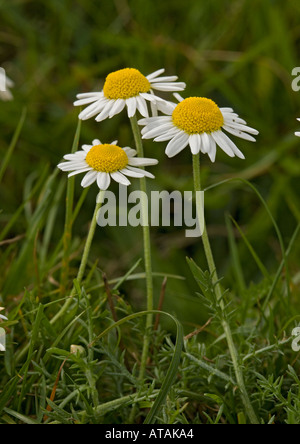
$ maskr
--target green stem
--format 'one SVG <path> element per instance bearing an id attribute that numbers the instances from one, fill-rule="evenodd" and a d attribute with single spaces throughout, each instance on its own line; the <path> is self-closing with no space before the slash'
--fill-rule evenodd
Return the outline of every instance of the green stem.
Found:
<path id="1" fill-rule="evenodd" d="M 104 191 L 100 191 L 100 192 L 97 198 L 97 202 L 95 208 L 88 235 L 86 241 L 81 261 L 79 269 L 77 275 L 76 280 L 80 286 L 85 272 L 86 267 L 91 246 L 95 231 L 97 223 L 97 214 L 102 205 L 101 202 L 103 201 Z M 72 302 L 74 297 L 76 294 L 76 288 L 74 285 L 69 297 L 61 308 L 55 316 L 51 320 L 51 324 L 53 324 L 62 316 L 63 316 Z"/>
<path id="2" fill-rule="evenodd" d="M 222 326 L 225 334 L 235 373 L 237 382 L 241 395 L 242 400 L 250 421 L 253 424 L 259 424 L 259 423 L 249 398 L 246 388 L 237 350 L 233 340 L 231 329 L 224 315 L 222 322 Z M 209 269 L 215 289 L 217 298 L 221 309 L 225 316 L 225 305 L 223 299 L 223 293 L 218 277 L 212 251 L 210 244 L 206 226 L 204 221 L 204 224 L 202 238 L 203 246 Z M 201 192 L 200 158 L 200 153 L 193 156 L 193 167 L 194 187 L 195 193 Z"/>
<path id="3" fill-rule="evenodd" d="M 150 232 L 148 220 L 148 210 L 147 191 L 146 178 L 144 177 L 140 179 L 140 188 L 142 192 L 141 206 L 143 226 L 144 259 L 146 277 L 147 299 L 147 310 L 153 310 L 153 282 L 152 271 L 151 248 Z M 143 347 L 141 361 L 139 376 L 139 382 L 142 383 L 145 373 L 150 343 L 150 332 L 153 322 L 153 314 L 149 313 L 146 318 L 146 329 L 144 337 Z M 130 119 L 130 120 L 136 146 L 138 157 L 144 157 L 143 145 L 138 125 L 136 115 Z M 130 419 L 130 423 L 134 419 L 135 409 L 134 407 Z"/>

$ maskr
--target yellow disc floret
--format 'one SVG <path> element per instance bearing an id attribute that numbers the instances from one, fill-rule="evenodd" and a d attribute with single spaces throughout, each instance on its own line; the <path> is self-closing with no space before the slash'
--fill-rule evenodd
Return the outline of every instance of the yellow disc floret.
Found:
<path id="1" fill-rule="evenodd" d="M 224 118 L 218 106 L 211 99 L 196 97 L 191 97 L 184 100 L 177 105 L 172 114 L 173 123 L 179 128 L 189 134 L 194 134 L 211 133 L 220 130 L 224 123 Z"/>
<path id="2" fill-rule="evenodd" d="M 105 83 L 103 89 L 104 94 L 107 98 L 116 100 L 117 99 L 125 99 L 137 96 L 141 93 L 145 93 L 149 91 L 151 87 L 150 83 L 146 77 L 140 73 L 137 69 L 131 68 L 126 68 L 110 73 L 106 78 Z"/>
<path id="3" fill-rule="evenodd" d="M 93 146 L 87 154 L 86 159 L 87 164 L 95 170 L 101 172 L 111 173 L 120 170 L 124 169 L 128 164 L 128 158 L 126 152 L 121 148 L 115 145 L 106 144 L 102 144 Z"/>

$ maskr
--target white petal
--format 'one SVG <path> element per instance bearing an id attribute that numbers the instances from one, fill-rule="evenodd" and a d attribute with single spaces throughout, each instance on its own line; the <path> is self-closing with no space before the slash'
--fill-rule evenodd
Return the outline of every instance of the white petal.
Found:
<path id="1" fill-rule="evenodd" d="M 117 182 L 121 184 L 126 186 L 130 185 L 131 182 L 121 173 L 119 172 L 112 172 L 114 173 L 110 173 L 111 177 Z"/>
<path id="2" fill-rule="evenodd" d="M 217 149 L 217 146 L 215 141 L 211 135 L 208 135 L 210 143 L 209 151 L 208 152 L 208 156 L 209 156 L 211 161 L 214 162 L 215 162 Z"/>
<path id="3" fill-rule="evenodd" d="M 157 126 L 156 124 L 156 127 L 144 133 L 142 133 L 142 138 L 145 139 L 153 138 L 163 134 L 171 129 L 173 129 L 174 125 L 170 122 L 168 122 L 163 125 Z"/>
<path id="4" fill-rule="evenodd" d="M 107 190 L 107 189 L 109 186 L 111 181 L 110 176 L 108 173 L 102 172 L 98 172 L 97 177 L 97 184 L 100 190 Z"/>
<path id="5" fill-rule="evenodd" d="M 211 136 L 209 134 L 205 133 L 204 133 L 202 134 L 201 135 L 201 140 L 202 144 L 201 149 L 202 153 L 205 154 L 209 153 L 209 152 L 211 148 L 212 140 L 213 140 Z"/>
<path id="6" fill-rule="evenodd" d="M 93 146 L 101 145 L 101 141 L 98 139 L 94 139 L 92 142 Z"/>
<path id="7" fill-rule="evenodd" d="M 245 158 L 244 154 L 240 151 L 234 142 L 224 133 L 222 133 L 223 140 L 224 139 L 227 143 L 227 144 L 232 150 L 236 156 L 242 159 L 246 159 Z"/>
<path id="8" fill-rule="evenodd" d="M 169 140 L 183 131 L 176 127 L 173 127 L 173 128 L 166 132 L 160 136 L 156 137 L 154 140 L 156 142 L 168 141 Z"/>
<path id="9" fill-rule="evenodd" d="M 139 174 L 142 174 L 142 177 L 147 177 L 152 178 L 156 177 L 151 173 L 145 170 L 144 170 L 130 166 L 129 166 L 125 169 L 128 170 L 131 172 Z M 129 174 L 128 174 L 129 176 L 131 175 Z M 123 170 L 122 171 L 123 173 Z"/>
<path id="10" fill-rule="evenodd" d="M 81 99 L 73 102 L 73 105 L 76 106 L 85 106 L 83 105 L 94 103 L 94 102 L 99 100 L 99 98 L 97 97 L 90 97 L 82 99 Z"/>
<path id="11" fill-rule="evenodd" d="M 112 108 L 114 104 L 114 100 L 109 100 L 106 104 L 104 108 L 102 109 L 101 113 L 97 116 L 95 120 L 98 122 L 105 120 L 109 115 Z"/>
<path id="12" fill-rule="evenodd" d="M 223 114 L 223 112 L 226 113 L 234 113 L 234 110 L 231 108 L 227 107 L 224 107 L 220 108 L 220 110 Z"/>
<path id="13" fill-rule="evenodd" d="M 158 164 L 158 160 L 157 159 L 149 158 L 138 158 L 134 157 L 136 158 L 129 158 L 128 165 L 135 166 L 145 166 L 156 165 Z"/>
<path id="14" fill-rule="evenodd" d="M 141 119 L 138 120 L 138 124 L 141 125 L 148 125 L 152 123 L 163 121 L 170 121 L 171 119 L 171 117 L 169 116 L 155 116 L 153 117 L 149 117 Z"/>
<path id="15" fill-rule="evenodd" d="M 132 98 L 126 99 L 126 104 L 128 112 L 128 117 L 130 118 L 134 116 L 136 112 L 137 102 L 135 97 L 130 97 Z"/>
<path id="16" fill-rule="evenodd" d="M 238 137 L 252 142 L 256 142 L 256 139 L 250 135 L 241 131 L 237 130 L 234 129 L 226 125 L 224 125 L 223 128 L 225 130 L 231 134 Z"/>
<path id="17" fill-rule="evenodd" d="M 81 182 L 81 186 L 85 188 L 91 185 L 97 178 L 97 171 L 93 170 L 91 170 L 85 175 Z"/>
<path id="18" fill-rule="evenodd" d="M 80 169 L 88 167 L 87 163 L 84 161 L 77 161 L 79 162 L 73 161 L 66 161 L 68 162 L 64 162 L 57 165 L 57 167 L 63 171 L 72 171 L 76 169 Z"/>
<path id="19" fill-rule="evenodd" d="M 86 152 L 84 151 L 78 151 L 75 153 L 67 154 L 62 157 L 67 160 L 76 161 L 85 159 L 86 155 Z"/>
<path id="20" fill-rule="evenodd" d="M 166 76 L 162 77 L 158 77 L 154 79 L 149 83 L 153 84 L 151 83 L 162 82 L 176 82 L 178 80 L 178 76 Z"/>
<path id="21" fill-rule="evenodd" d="M 248 125 L 244 125 L 237 123 L 234 122 L 230 123 L 226 123 L 226 126 L 229 126 L 236 130 L 248 133 L 255 135 L 258 135 L 259 133 L 256 129 L 246 126 Z"/>
<path id="22" fill-rule="evenodd" d="M 198 154 L 200 150 L 201 146 L 201 138 L 199 134 L 193 134 L 189 136 L 189 143 L 191 150 L 192 154 Z"/>
<path id="23" fill-rule="evenodd" d="M 298 137 L 300 137 L 300 132 L 295 132 L 295 135 Z"/>
<path id="24" fill-rule="evenodd" d="M 173 96 L 179 101 L 177 102 L 181 102 L 185 99 L 178 93 L 174 93 Z"/>
<path id="25" fill-rule="evenodd" d="M 92 169 L 91 167 L 88 167 L 80 169 L 74 171 L 69 174 L 68 173 L 68 177 L 72 177 L 73 176 L 84 172 L 91 171 Z"/>
<path id="26" fill-rule="evenodd" d="M 99 99 L 104 96 L 103 92 L 102 91 L 100 92 L 96 92 L 80 93 L 75 96 L 79 99 L 90 98 L 94 98 L 98 100 Z"/>
<path id="27" fill-rule="evenodd" d="M 181 91 L 185 89 L 186 88 L 186 84 L 183 82 L 178 82 L 174 83 L 170 83 L 168 84 L 160 83 L 153 83 L 151 86 L 153 89 L 161 91 L 165 91 L 169 92 L 176 91 Z"/>
<path id="28" fill-rule="evenodd" d="M 224 138 L 224 133 L 221 131 L 216 131 L 211 134 L 214 139 L 216 142 L 225 153 L 230 157 L 234 157 L 235 155 L 231 147 L 228 143 L 225 137 Z"/>
<path id="29" fill-rule="evenodd" d="M 165 152 L 168 157 L 172 157 L 176 155 L 184 149 L 188 144 L 189 139 L 189 135 L 184 132 L 181 132 L 172 139 L 168 144 L 166 148 Z"/>
<path id="30" fill-rule="evenodd" d="M 161 74 L 165 72 L 165 69 L 160 69 L 152 73 L 145 77 L 149 80 L 149 81 L 157 77 Z"/>
<path id="31" fill-rule="evenodd" d="M 247 125 L 247 122 L 244 120 L 240 118 L 236 115 L 232 114 L 223 113 L 224 122 L 227 124 L 238 124 Z"/>
<path id="32" fill-rule="evenodd" d="M 143 117 L 148 117 L 149 115 L 147 106 L 146 102 L 144 98 L 140 96 L 138 96 L 136 97 L 137 107 L 140 113 Z"/>
<path id="33" fill-rule="evenodd" d="M 123 149 L 126 153 L 128 157 L 132 157 L 136 156 L 137 152 L 136 150 L 129 147 L 124 147 Z"/>
<path id="34" fill-rule="evenodd" d="M 121 173 L 130 177 L 139 178 L 140 178 L 144 177 L 143 170 L 135 169 L 137 170 L 132 170 L 128 168 L 123 168 L 125 169 L 120 170 Z"/>
<path id="35" fill-rule="evenodd" d="M 80 112 L 78 118 L 81 120 L 86 120 L 90 118 L 95 116 L 96 114 L 100 113 L 105 105 L 106 104 L 102 102 L 104 101 L 98 101 L 94 103 L 85 108 L 84 110 Z"/>
<path id="36" fill-rule="evenodd" d="M 112 106 L 109 113 L 109 118 L 111 118 L 114 116 L 118 114 L 124 109 L 126 102 L 124 99 L 117 99 Z"/>

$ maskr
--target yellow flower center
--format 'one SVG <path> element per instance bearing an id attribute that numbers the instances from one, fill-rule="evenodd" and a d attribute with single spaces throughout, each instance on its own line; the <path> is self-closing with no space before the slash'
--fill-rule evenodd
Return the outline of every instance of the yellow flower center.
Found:
<path id="1" fill-rule="evenodd" d="M 172 114 L 173 123 L 179 128 L 189 134 L 194 134 L 211 133 L 220 130 L 224 123 L 224 118 L 218 106 L 211 99 L 196 97 L 191 97 L 184 100 L 177 105 Z"/>
<path id="2" fill-rule="evenodd" d="M 95 170 L 101 172 L 111 173 L 120 170 L 124 169 L 128 164 L 128 158 L 126 152 L 121 148 L 115 145 L 106 144 L 102 144 L 93 146 L 87 154 L 86 159 L 85 159 L 89 166 Z"/>
<path id="3" fill-rule="evenodd" d="M 103 89 L 104 94 L 107 98 L 116 100 L 117 99 L 125 99 L 137 96 L 141 93 L 145 93 L 149 91 L 151 87 L 150 83 L 147 78 L 140 73 L 137 69 L 131 68 L 126 68 L 110 73 L 106 78 L 105 83 Z"/>

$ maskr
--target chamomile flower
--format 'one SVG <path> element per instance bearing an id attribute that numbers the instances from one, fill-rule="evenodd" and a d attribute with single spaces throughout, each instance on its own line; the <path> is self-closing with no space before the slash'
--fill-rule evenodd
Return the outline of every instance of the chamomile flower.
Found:
<path id="1" fill-rule="evenodd" d="M 4 85 L 5 86 L 5 90 L 3 91 L 2 89 L 4 88 L 0 88 L 0 99 L 4 101 L 9 101 L 13 99 L 13 96 L 10 90 L 14 85 L 14 83 L 11 79 L 6 76 L 4 71 L 1 68 L 0 71 L 0 85 Z"/>
<path id="2" fill-rule="evenodd" d="M 295 135 L 298 137 L 300 137 L 300 132 L 295 132 Z M 299 117 L 297 120 L 300 121 Z"/>
<path id="3" fill-rule="evenodd" d="M 219 146 L 228 156 L 233 157 L 245 158 L 243 154 L 234 143 L 223 131 L 224 130 L 233 135 L 249 141 L 255 142 L 255 138 L 251 135 L 257 135 L 258 131 L 252 128 L 248 127 L 246 122 L 239 117 L 231 108 L 219 108 L 216 103 L 207 98 L 197 97 L 191 97 L 184 99 L 177 94 L 174 94 L 179 101 L 178 105 L 173 102 L 172 111 L 165 116 L 150 117 L 139 120 L 139 125 L 145 125 L 142 131 L 142 137 L 145 139 L 153 138 L 156 142 L 165 141 L 169 141 L 166 150 L 167 157 L 173 157 L 189 145 L 193 155 L 201 152 L 209 155 L 212 162 L 215 162 L 217 146 Z"/>
<path id="4" fill-rule="evenodd" d="M 91 145 L 83 145 L 81 150 L 71 154 L 64 155 L 65 162 L 58 164 L 58 168 L 64 171 L 71 171 L 67 177 L 82 173 L 86 173 L 81 182 L 81 186 L 85 188 L 96 182 L 100 190 L 106 190 L 109 186 L 112 179 L 121 184 L 127 186 L 131 184 L 126 176 L 137 178 L 145 177 L 154 178 L 152 174 L 138 167 L 141 167 L 158 164 L 158 160 L 147 158 L 136 158 L 136 151 L 129 147 L 122 148 L 117 145 L 117 140 L 109 144 L 102 144 L 99 139 L 94 139 Z"/>
<path id="5" fill-rule="evenodd" d="M 154 109 L 158 109 L 162 111 L 169 109 L 168 102 L 159 97 L 154 94 L 153 90 L 171 92 L 184 90 L 186 85 L 182 82 L 177 82 L 177 76 L 159 76 L 165 71 L 162 69 L 158 70 L 147 76 L 145 76 L 138 70 L 134 68 L 126 68 L 108 74 L 101 92 L 82 93 L 77 95 L 78 100 L 74 102 L 74 106 L 81 106 L 88 105 L 79 115 L 79 119 L 84 120 L 97 116 L 95 120 L 99 122 L 107 118 L 110 118 L 121 112 L 127 106 L 128 117 L 133 117 L 138 109 L 142 116 L 148 117 L 147 100 Z"/>

